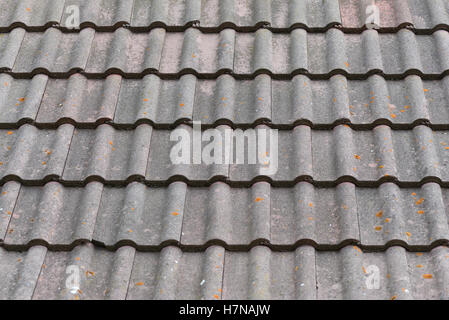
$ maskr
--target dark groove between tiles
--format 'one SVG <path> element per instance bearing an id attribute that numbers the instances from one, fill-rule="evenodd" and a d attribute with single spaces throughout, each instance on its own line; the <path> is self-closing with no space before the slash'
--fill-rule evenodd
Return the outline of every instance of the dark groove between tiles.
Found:
<path id="1" fill-rule="evenodd" d="M 271 244 L 269 240 L 263 239 L 255 240 L 248 244 L 228 245 L 225 241 L 217 239 L 208 241 L 202 245 L 184 245 L 178 241 L 174 240 L 168 240 L 163 242 L 158 245 L 139 245 L 131 240 L 121 240 L 112 246 L 108 246 L 101 242 L 94 240 L 79 239 L 74 241 L 70 244 L 50 244 L 46 241 L 42 239 L 33 239 L 26 244 L 12 245 L 0 241 L 0 246 L 8 251 L 26 251 L 35 246 L 44 246 L 50 251 L 58 252 L 61 251 L 71 251 L 76 247 L 83 244 L 90 243 L 97 247 L 105 249 L 113 252 L 122 247 L 133 247 L 139 252 L 159 252 L 166 247 L 178 247 L 184 252 L 204 252 L 208 248 L 214 246 L 218 246 L 222 247 L 228 251 L 241 252 L 248 252 L 253 248 L 259 246 L 265 246 L 276 252 L 291 252 L 302 246 L 310 246 L 319 251 L 338 251 L 347 246 L 355 246 L 361 249 L 364 253 L 377 252 L 384 252 L 391 247 L 402 247 L 410 252 L 428 252 L 437 247 L 449 245 L 449 239 L 439 239 L 434 241 L 429 245 L 410 245 L 402 240 L 391 240 L 381 246 L 377 245 L 365 245 L 354 239 L 348 239 L 344 240 L 338 244 L 319 244 L 310 239 L 302 239 L 290 245 L 279 245 Z"/>
<path id="2" fill-rule="evenodd" d="M 214 80 L 220 76 L 225 74 L 230 75 L 237 80 L 253 80 L 259 75 L 264 74 L 269 76 L 275 80 L 291 80 L 298 75 L 304 75 L 313 80 L 327 80 L 336 75 L 340 75 L 344 76 L 349 80 L 366 80 L 373 75 L 377 75 L 381 76 L 386 80 L 401 80 L 411 75 L 419 76 L 423 80 L 442 80 L 445 76 L 449 75 L 449 69 L 439 74 L 427 74 L 417 69 L 409 69 L 400 74 L 387 74 L 378 69 L 374 69 L 362 74 L 353 74 L 341 69 L 336 69 L 324 74 L 312 74 L 304 69 L 297 69 L 288 74 L 276 74 L 266 69 L 260 69 L 250 74 L 237 74 L 229 69 L 224 69 L 218 70 L 214 73 L 200 73 L 193 69 L 188 68 L 175 73 L 161 73 L 157 70 L 153 69 L 146 69 L 138 73 L 128 73 L 116 68 L 111 68 L 102 73 L 89 73 L 79 68 L 74 68 L 62 73 L 58 73 L 52 72 L 44 68 L 38 68 L 26 73 L 18 73 L 6 68 L 0 68 L 0 73 L 4 73 L 9 75 L 15 79 L 30 79 L 39 74 L 47 75 L 51 79 L 67 79 L 71 76 L 78 73 L 84 76 L 88 79 L 104 79 L 111 75 L 119 75 L 126 79 L 142 79 L 144 76 L 152 74 L 156 75 L 163 80 L 178 80 L 181 76 L 189 74 L 194 75 L 197 79 Z"/>
<path id="3" fill-rule="evenodd" d="M 173 26 L 167 25 L 163 22 L 154 22 L 147 26 L 131 26 L 128 22 L 122 21 L 110 26 L 98 26 L 91 22 L 82 22 L 79 29 L 70 29 L 57 22 L 48 22 L 44 25 L 38 26 L 29 26 L 21 22 L 16 22 L 7 27 L 0 27 L 0 33 L 8 33 L 17 28 L 25 29 L 28 32 L 44 32 L 48 29 L 53 28 L 57 29 L 65 33 L 79 33 L 81 30 L 89 28 L 93 29 L 97 32 L 113 32 L 120 28 L 125 28 L 134 33 L 146 33 L 157 28 L 162 28 L 169 32 L 182 32 L 190 28 L 195 28 L 204 33 L 218 33 L 226 29 L 231 29 L 241 33 L 253 33 L 260 29 L 266 29 L 274 33 L 289 33 L 296 29 L 302 29 L 309 33 L 324 33 L 330 29 L 336 28 L 347 34 L 360 34 L 364 31 L 368 30 L 366 26 L 356 28 L 352 27 L 346 27 L 338 22 L 332 22 L 323 27 L 310 27 L 302 23 L 296 23 L 287 28 L 272 27 L 268 21 L 264 22 L 262 21 L 252 26 L 239 26 L 232 22 L 222 22 L 219 26 L 211 27 L 201 26 L 200 21 L 191 21 L 183 25 Z M 409 30 L 413 32 L 417 35 L 430 35 L 440 30 L 449 31 L 449 25 L 445 24 L 441 24 L 437 25 L 432 28 L 415 28 L 412 23 L 405 22 L 395 27 L 381 27 L 375 30 L 379 33 L 396 33 L 403 29 Z"/>
<path id="4" fill-rule="evenodd" d="M 376 188 L 385 183 L 393 183 L 402 188 L 418 188 L 428 183 L 435 183 L 444 188 L 449 188 L 449 181 L 443 181 L 439 178 L 434 176 L 429 176 L 425 177 L 419 181 L 400 181 L 397 177 L 391 176 L 384 176 L 377 180 L 367 181 L 369 180 L 358 180 L 352 176 L 342 176 L 333 181 L 316 181 L 310 176 L 301 176 L 297 177 L 293 180 L 274 180 L 267 176 L 259 176 L 247 181 L 231 180 L 223 175 L 214 176 L 207 180 L 190 180 L 186 177 L 181 175 L 176 175 L 162 181 L 148 180 L 144 177 L 140 175 L 133 175 L 124 180 L 107 180 L 100 176 L 96 175 L 89 176 L 82 180 L 72 181 L 63 179 L 59 176 L 53 175 L 46 176 L 42 179 L 36 180 L 27 180 L 15 175 L 8 175 L 0 179 L 0 187 L 11 181 L 17 182 L 25 186 L 34 186 L 32 187 L 43 186 L 50 182 L 58 182 L 64 187 L 83 187 L 92 182 L 97 182 L 101 183 L 105 186 L 116 187 L 125 187 L 134 182 L 138 182 L 150 187 L 165 187 L 175 182 L 184 182 L 187 186 L 196 187 L 206 187 L 210 186 L 216 182 L 222 182 L 234 188 L 248 188 L 259 182 L 267 182 L 273 187 L 284 187 L 286 188 L 293 187 L 300 182 L 307 182 L 316 187 L 328 188 L 335 187 L 340 184 L 347 182 L 351 183 L 358 187 L 369 188 Z"/>
<path id="5" fill-rule="evenodd" d="M 314 130 L 331 130 L 340 125 L 346 125 L 355 131 L 369 131 L 380 125 L 387 126 L 394 130 L 411 130 L 418 126 L 426 126 L 435 131 L 449 130 L 449 124 L 432 124 L 429 119 L 418 119 L 410 123 L 394 123 L 390 120 L 386 118 L 381 118 L 377 119 L 371 123 L 352 123 L 350 119 L 346 118 L 340 118 L 331 123 L 314 123 L 307 119 L 299 119 L 290 124 L 274 123 L 264 117 L 256 120 L 251 123 L 235 123 L 231 120 L 222 118 L 217 120 L 213 123 L 207 124 L 202 123 L 201 126 L 205 130 L 224 125 L 234 129 L 248 129 L 263 125 L 267 126 L 273 129 L 284 130 L 292 130 L 298 126 L 307 126 Z M 78 122 L 71 118 L 64 117 L 55 122 L 50 123 L 38 122 L 30 118 L 23 118 L 14 123 L 0 123 L 0 129 L 17 129 L 26 124 L 32 125 L 40 129 L 56 129 L 65 124 L 69 124 L 78 129 L 95 129 L 104 124 L 109 125 L 117 130 L 134 130 L 140 125 L 145 124 L 149 125 L 158 130 L 171 130 L 181 125 L 193 126 L 193 120 L 184 118 L 179 119 L 172 123 L 158 123 L 146 118 L 140 119 L 133 123 L 115 123 L 113 119 L 107 118 L 100 118 L 93 122 Z"/>

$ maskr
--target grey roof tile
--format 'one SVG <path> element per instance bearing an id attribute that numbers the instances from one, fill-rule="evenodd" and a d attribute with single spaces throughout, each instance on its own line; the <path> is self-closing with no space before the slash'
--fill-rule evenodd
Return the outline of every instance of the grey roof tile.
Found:
<path id="1" fill-rule="evenodd" d="M 5 0 L 0 3 L 0 28 L 17 27 L 17 26 L 28 27 L 31 29 L 41 27 L 49 27 L 57 24 L 60 22 L 64 7 L 65 1 L 57 0 L 42 0 L 38 1 L 32 0 L 23 0 L 19 1 L 13 0 Z"/>
<path id="2" fill-rule="evenodd" d="M 110 75 L 104 80 L 99 81 L 89 80 L 79 74 L 75 74 L 67 80 L 55 79 L 49 80 L 40 104 L 39 112 L 36 118 L 36 122 L 43 123 L 57 123 L 62 120 L 67 119 L 80 123 L 95 123 L 101 120 L 112 120 L 116 109 L 119 91 L 122 81 L 120 76 L 116 75 Z"/>
<path id="3" fill-rule="evenodd" d="M 75 247 L 71 252 L 47 252 L 42 270 L 36 285 L 32 299 L 39 300 L 47 299 L 62 300 L 89 299 L 119 299 L 124 300 L 127 294 L 129 282 L 135 256 L 135 250 L 130 247 L 122 247 L 113 253 L 97 248 L 89 244 Z M 68 280 L 68 275 L 79 276 L 79 287 L 75 286 L 76 282 L 70 283 Z M 70 270 L 66 268 L 70 266 Z"/>
<path id="4" fill-rule="evenodd" d="M 112 246 L 121 241 L 132 242 L 136 244 L 141 244 L 157 246 L 167 241 L 180 241 L 184 210 L 186 206 L 185 202 L 187 187 L 184 183 L 176 182 L 165 188 L 149 188 L 142 184 L 136 183 L 132 183 L 125 188 L 108 188 L 104 190 L 98 212 L 95 230 L 93 238 L 109 246 Z"/>
<path id="5" fill-rule="evenodd" d="M 3 300 L 9 299 L 22 300 L 30 300 L 33 294 L 34 289 L 39 278 L 41 269 L 47 252 L 46 247 L 36 246 L 31 248 L 26 252 L 9 252 L 0 247 L 0 264 L 1 272 L 0 299 Z"/>
<path id="6" fill-rule="evenodd" d="M 175 182 L 166 187 L 149 187 L 135 181 L 124 187 L 109 187 L 97 182 L 88 183 L 85 187 L 66 187 L 56 182 L 50 182 L 41 187 L 22 186 L 15 182 L 9 182 L 2 187 L 0 218 L 0 240 L 4 239 L 5 246 L 15 249 L 27 247 L 35 243 L 43 243 L 54 248 L 68 248 L 84 240 L 100 243 L 109 248 L 127 244 L 142 248 L 158 249 L 166 244 L 177 243 L 197 249 L 211 243 L 219 243 L 234 249 L 242 249 L 256 243 L 269 243 L 277 249 L 289 249 L 298 244 L 313 244 L 323 249 L 340 247 L 349 243 L 358 243 L 369 248 L 382 249 L 391 244 L 400 244 L 419 249 L 428 248 L 435 244 L 449 242 L 448 210 L 449 206 L 449 190 L 434 183 L 427 183 L 418 188 L 400 188 L 392 183 L 385 183 L 376 188 L 363 188 L 347 182 L 328 188 L 316 187 L 307 182 L 300 182 L 292 187 L 272 187 L 266 182 L 257 182 L 251 188 L 231 187 L 222 182 L 217 182 L 208 187 L 188 187 L 184 182 Z"/>
<path id="7" fill-rule="evenodd" d="M 348 246 L 338 251 L 317 251 L 308 245 L 289 252 L 276 252 L 261 246 L 252 248 L 249 252 L 226 251 L 222 247 L 212 246 L 201 252 L 184 252 L 176 247 L 167 247 L 158 252 L 137 252 L 131 247 L 124 247 L 112 252 L 88 244 L 79 246 L 68 252 L 47 252 L 46 248 L 37 246 L 25 252 L 8 252 L 0 247 L 1 280 L 0 293 L 2 298 L 79 300 L 77 299 L 224 299 L 371 299 L 447 299 L 449 260 L 448 247 L 441 246 L 424 253 L 408 252 L 400 247 L 390 247 L 384 252 L 364 253 L 358 247 Z M 67 267 L 71 267 L 69 274 L 79 270 L 80 287 L 72 287 L 67 281 Z M 369 275 L 379 271 L 379 289 L 368 289 Z"/>
<path id="8" fill-rule="evenodd" d="M 147 164 L 151 138 L 153 130 L 149 125 L 144 124 L 131 131 L 123 131 L 117 130 L 110 126 L 104 124 L 93 130 L 89 129 L 84 130 L 80 129 L 75 130 L 64 170 L 63 179 L 70 181 L 81 181 L 91 176 L 96 176 L 107 180 L 116 181 L 125 180 L 130 177 L 135 176 L 145 176 Z"/>
<path id="9" fill-rule="evenodd" d="M 66 23 L 70 17 L 70 6 L 76 5 L 80 8 L 80 28 L 93 27 L 99 30 L 112 30 L 121 26 L 128 26 L 133 30 L 147 30 L 153 27 L 162 27 L 174 30 L 178 30 L 194 25 L 205 31 L 215 32 L 228 28 L 244 31 L 266 28 L 278 31 L 288 31 L 294 28 L 304 28 L 311 31 L 323 31 L 334 26 L 339 26 L 348 31 L 361 31 L 365 27 L 367 18 L 366 7 L 371 4 L 371 0 L 271 0 L 220 0 L 170 0 L 166 1 L 148 0 L 65 0 L 47 0 L 37 3 L 31 0 L 22 1 L 4 0 L 1 5 L 0 30 L 9 30 L 15 27 L 25 27 L 31 30 L 41 30 L 53 26 L 65 29 L 72 27 Z M 447 29 L 449 25 L 449 8 L 445 0 L 379 0 L 375 2 L 379 12 L 381 30 L 392 31 L 407 27 L 420 32 L 429 32 L 439 29 Z"/>
<path id="10" fill-rule="evenodd" d="M 10 57 L 17 57 L 13 66 L 13 58 L 1 61 L 0 68 L 10 70 L 20 75 L 29 75 L 37 71 L 63 76 L 74 70 L 81 70 L 92 76 L 103 76 L 106 72 L 123 73 L 130 77 L 141 77 L 142 72 L 157 72 L 164 75 L 179 76 L 179 72 L 200 74 L 204 76 L 216 76 L 224 72 L 232 72 L 235 76 L 250 77 L 261 72 L 269 72 L 279 77 L 285 77 L 300 72 L 322 77 L 342 72 L 359 77 L 375 72 L 381 72 L 389 76 L 402 77 L 412 72 L 434 77 L 440 76 L 449 69 L 449 33 L 443 30 L 439 30 L 430 35 L 416 35 L 412 31 L 404 29 L 392 34 L 380 33 L 374 30 L 367 30 L 359 34 L 345 34 L 339 29 L 330 29 L 324 33 L 308 33 L 302 29 L 296 29 L 288 33 L 274 33 L 264 28 L 252 33 L 238 33 L 231 29 L 226 29 L 217 33 L 203 33 L 195 28 L 189 28 L 184 32 L 168 32 L 164 29 L 157 28 L 145 33 L 135 33 L 125 28 L 120 28 L 113 32 L 96 32 L 91 28 L 84 29 L 77 33 L 63 33 L 57 29 L 52 28 L 42 32 L 24 32 L 17 29 L 7 34 L 6 39 L 0 42 L 0 52 Z M 23 42 L 19 51 L 17 45 Z"/>
<path id="11" fill-rule="evenodd" d="M 228 177 L 229 171 L 229 165 L 225 164 L 224 159 L 227 153 L 223 150 L 224 146 L 221 144 L 221 164 L 217 164 L 213 163 L 209 164 L 200 160 L 200 164 L 182 164 L 184 163 L 176 164 L 170 161 L 170 154 L 175 153 L 176 149 L 171 149 L 181 138 L 188 139 L 187 133 L 194 140 L 192 127 L 184 125 L 178 127 L 184 130 L 181 137 L 176 132 L 172 135 L 173 131 L 165 130 L 154 130 L 151 139 L 148 167 L 146 173 L 146 179 L 159 182 L 168 180 L 171 178 L 179 176 L 184 177 L 190 180 L 196 180 L 207 181 L 212 179 Z M 220 126 L 216 128 L 223 134 L 224 130 L 229 127 L 224 126 Z M 204 148 L 212 138 L 210 136 L 208 141 L 202 141 L 201 147 Z M 217 158 L 220 151 L 220 147 L 217 147 Z M 194 144 L 189 144 L 189 149 Z M 169 141 L 175 141 L 174 143 Z"/>
<path id="12" fill-rule="evenodd" d="M 247 143 L 243 147 L 244 155 L 243 164 L 239 164 L 222 142 L 216 145 L 210 142 L 215 133 L 203 130 L 202 159 L 198 164 L 191 159 L 195 153 L 191 150 L 190 164 L 172 162 L 171 155 L 180 154 L 180 135 L 188 148 L 193 148 L 192 127 L 183 124 L 177 127 L 186 131 L 154 129 L 149 125 L 143 123 L 132 130 L 119 130 L 105 123 L 94 129 L 75 129 L 71 124 L 63 124 L 56 130 L 42 129 L 26 124 L 15 130 L 3 129 L 0 133 L 3 138 L 0 142 L 0 180 L 12 176 L 28 181 L 57 178 L 70 182 L 81 182 L 94 178 L 114 183 L 145 178 L 149 182 L 163 184 L 174 179 L 183 179 L 202 184 L 219 179 L 237 183 L 248 184 L 255 179 L 269 178 L 276 184 L 284 185 L 298 180 L 311 179 L 320 184 L 335 184 L 349 179 L 363 185 L 372 185 L 384 180 L 416 185 L 428 180 L 449 182 L 449 173 L 447 157 L 449 141 L 448 130 L 433 131 L 427 126 L 419 125 L 410 130 L 393 130 L 388 126 L 380 125 L 369 131 L 356 131 L 345 125 L 339 125 L 331 130 L 316 130 L 304 125 L 300 125 L 291 130 L 279 130 L 278 135 L 278 170 L 272 173 L 266 170 L 266 164 L 250 164 Z M 221 137 L 245 132 L 231 129 L 227 126 L 217 126 Z M 268 144 L 266 152 L 276 154 L 275 144 Z M 208 152 L 216 149 L 217 154 L 206 159 Z M 258 126 L 254 135 L 258 133 L 267 126 Z M 221 164 L 212 162 L 220 159 Z"/>
<path id="13" fill-rule="evenodd" d="M 0 243 L 2 243 L 5 238 L 12 214 L 14 210 L 21 186 L 19 183 L 12 181 L 8 182 L 0 188 Z"/>
<path id="14" fill-rule="evenodd" d="M 26 124 L 15 130 L 0 130 L 0 162 L 1 160 L 0 173 L 1 177 L 13 176 L 21 178 L 24 180 L 41 180 L 51 177 L 58 177 L 62 175 L 74 128 L 71 125 L 65 124 L 61 126 L 56 130 L 42 130 L 30 125 Z"/>
<path id="15" fill-rule="evenodd" d="M 449 21 L 449 6 L 447 1 L 441 0 L 380 0 L 375 2 L 379 10 L 380 24 L 379 28 L 392 29 L 403 26 L 409 26 L 417 30 L 433 30 L 439 27 L 447 28 Z M 366 11 L 367 6 L 371 4 L 371 0 L 339 0 L 341 13 L 342 23 L 345 28 L 362 28 L 365 24 L 367 16 Z"/>
<path id="16" fill-rule="evenodd" d="M 366 80 L 350 80 L 342 75 L 336 75 L 327 80 L 312 80 L 304 75 L 295 75 L 292 80 L 273 80 L 267 75 L 258 75 L 252 80 L 239 80 L 229 75 L 222 75 L 213 80 L 198 79 L 193 75 L 183 75 L 177 80 L 167 80 L 151 74 L 139 79 L 126 79 L 118 75 L 110 75 L 103 79 L 89 79 L 77 73 L 66 79 L 49 79 L 44 75 L 37 75 L 30 79 L 15 79 L 7 74 L 0 74 L 0 124 L 7 127 L 13 124 L 35 121 L 38 126 L 47 128 L 68 121 L 80 127 L 108 122 L 115 126 L 130 128 L 145 121 L 157 127 L 167 128 L 176 124 L 193 120 L 201 121 L 205 125 L 213 125 L 225 121 L 239 127 L 257 124 L 264 120 L 276 127 L 291 127 L 296 124 L 307 124 L 314 127 L 331 127 L 344 121 L 360 127 L 371 128 L 376 124 L 392 124 L 404 129 L 418 123 L 426 123 L 437 128 L 447 128 L 449 117 L 447 98 L 449 87 L 449 78 L 445 77 L 440 80 L 424 80 L 418 76 L 411 75 L 402 80 L 386 80 L 378 75 L 372 75 Z"/>
<path id="17" fill-rule="evenodd" d="M 129 24 L 132 15 L 134 0 L 88 0 L 90 1 L 82 0 L 64 0 L 64 12 L 61 20 L 61 24 L 63 27 L 67 27 L 66 21 L 70 21 L 72 12 L 66 9 L 72 6 L 76 6 L 79 8 L 80 20 L 80 27 L 111 27 L 117 25 Z"/>
<path id="18" fill-rule="evenodd" d="M 7 74 L 0 74 L 0 123 L 16 123 L 22 120 L 28 119 L 34 121 L 38 112 L 47 83 L 48 77 L 45 75 L 37 75 L 30 80 L 18 80 L 13 78 Z"/>
<path id="19" fill-rule="evenodd" d="M 198 23 L 200 19 L 203 0 L 186 0 L 174 1 L 176 0 L 158 1 L 134 0 L 134 6 L 132 18 L 130 24 L 133 27 L 140 28 L 138 27 L 145 28 L 151 26 L 157 26 L 180 27 Z"/>
<path id="20" fill-rule="evenodd" d="M 51 28 L 42 33 L 27 33 L 23 36 L 22 45 L 17 55 L 12 72 L 20 74 L 25 73 L 46 71 L 56 74 L 64 74 L 70 71 L 84 70 L 89 56 L 89 51 L 95 32 L 91 29 L 85 29 L 77 33 L 63 33 L 57 29 Z M 13 54 L 9 45 L 2 53 L 6 55 Z M 0 67 L 4 67 L 8 68 L 8 66 L 2 65 Z M 19 38 L 20 34 L 14 35 Z M 11 32 L 10 37 L 14 36 Z"/>
<path id="21" fill-rule="evenodd" d="M 198 81 L 194 75 L 182 75 L 179 80 L 163 80 L 155 75 L 147 75 L 141 80 L 123 80 L 121 84 L 120 93 L 117 105 L 114 119 L 114 123 L 127 125 L 146 119 L 155 124 L 172 124 L 182 120 L 192 120 L 193 109 L 198 105 L 195 100 L 195 89 Z"/>
<path id="22" fill-rule="evenodd" d="M 91 183 L 84 188 L 65 188 L 55 182 L 50 182 L 42 188 L 22 188 L 17 201 L 15 209 L 9 224 L 5 242 L 13 246 L 28 243 L 34 240 L 41 240 L 47 243 L 65 246 L 72 244 L 74 241 L 85 240 L 91 241 L 94 229 L 103 187 L 100 183 L 96 182 Z"/>
<path id="23" fill-rule="evenodd" d="M 19 26 L 40 30 L 55 25 L 61 28 L 72 28 L 66 21 L 70 21 L 70 6 L 77 5 L 80 13 L 80 28 L 93 27 L 99 30 L 105 29 L 110 30 L 115 27 L 127 25 L 136 30 L 145 29 L 156 26 L 177 29 L 187 26 L 196 25 L 205 30 L 215 31 L 228 27 L 232 27 L 243 30 L 253 29 L 260 27 L 270 27 L 274 29 L 288 29 L 292 27 L 305 27 L 311 30 L 316 29 L 324 29 L 329 26 L 337 25 L 341 23 L 338 0 L 330 0 L 323 3 L 322 0 L 296 0 L 286 1 L 250 0 L 246 1 L 234 0 L 219 1 L 215 0 L 169 0 L 165 1 L 151 0 L 58 0 L 50 0 L 37 4 L 31 0 L 18 2 L 10 0 L 5 0 L 0 7 L 2 11 L 0 29 L 6 30 Z"/>

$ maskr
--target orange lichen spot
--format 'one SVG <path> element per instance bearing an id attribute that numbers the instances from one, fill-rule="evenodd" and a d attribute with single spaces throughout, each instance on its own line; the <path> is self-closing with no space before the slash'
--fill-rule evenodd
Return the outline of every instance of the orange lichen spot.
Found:
<path id="1" fill-rule="evenodd" d="M 12 215 L 12 212 L 11 211 L 7 211 L 7 215 Z"/>
<path id="2" fill-rule="evenodd" d="M 419 252 L 415 254 L 418 256 L 422 256 L 422 254 L 423 253 Z"/>
<path id="3" fill-rule="evenodd" d="M 258 197 L 255 199 L 255 202 L 259 202 L 264 200 L 264 198 Z"/>
<path id="4" fill-rule="evenodd" d="M 410 237 L 411 235 L 411 233 L 410 232 L 406 232 L 404 233 L 408 236 L 406 237 Z"/>
<path id="5" fill-rule="evenodd" d="M 27 12 L 31 12 L 31 8 L 27 7 L 26 10 Z"/>
<path id="6" fill-rule="evenodd" d="M 131 211 L 135 211 L 135 208 L 133 207 L 132 206 Z"/>
<path id="7" fill-rule="evenodd" d="M 361 253 L 362 252 L 360 248 L 356 246 L 353 246 L 353 248 L 357 251 Z"/>
<path id="8" fill-rule="evenodd" d="M 75 259 L 76 261 L 80 261 L 80 257 L 76 257 Z"/>
<path id="9" fill-rule="evenodd" d="M 129 229 L 128 232 L 132 233 L 134 231 L 131 229 Z"/>
<path id="10" fill-rule="evenodd" d="M 359 155 L 355 154 L 354 157 L 355 159 L 360 160 L 361 158 Z"/>
<path id="11" fill-rule="evenodd" d="M 192 58 L 196 58 L 196 56 L 193 52 L 192 54 Z"/>
<path id="12" fill-rule="evenodd" d="M 113 145 L 113 142 L 111 141 L 107 142 L 111 145 Z"/>
<path id="13" fill-rule="evenodd" d="M 420 210 L 416 212 L 419 214 L 424 214 L 424 210 Z"/>
<path id="14" fill-rule="evenodd" d="M 258 97 L 259 102 L 260 101 L 263 101 L 263 98 L 262 97 Z"/>
<path id="15" fill-rule="evenodd" d="M 312 202 L 311 201 L 308 205 L 310 206 L 308 207 L 313 207 L 314 206 Z"/>
<path id="16" fill-rule="evenodd" d="M 420 198 L 420 199 L 416 201 L 416 205 L 418 205 L 422 204 L 422 203 L 424 200 L 424 198 Z"/>
<path id="17" fill-rule="evenodd" d="M 18 99 L 20 102 L 24 102 L 26 100 L 24 99 L 26 98 L 22 97 Z"/>
<path id="18" fill-rule="evenodd" d="M 367 272 L 364 266 L 362 266 L 362 270 L 366 275 Z"/>
<path id="19" fill-rule="evenodd" d="M 184 103 L 180 103 L 179 106 L 182 107 L 184 106 Z"/>
<path id="20" fill-rule="evenodd" d="M 445 147 L 446 150 L 449 150 L 449 147 Z"/>
<path id="21" fill-rule="evenodd" d="M 395 295 L 391 297 L 391 300 L 396 300 L 397 296 Z"/>
<path id="22" fill-rule="evenodd" d="M 348 68 L 349 67 L 349 63 L 347 62 L 345 62 L 345 66 Z"/>
<path id="23" fill-rule="evenodd" d="M 387 279 L 388 279 L 392 276 L 389 274 L 386 275 Z"/>
<path id="24" fill-rule="evenodd" d="M 382 168 L 380 169 L 384 168 L 384 165 L 379 165 L 379 168 Z"/>
<path id="25" fill-rule="evenodd" d="M 47 163 L 48 162 L 44 161 L 43 160 L 42 165 L 46 165 Z"/>
<path id="26" fill-rule="evenodd" d="M 404 109 L 409 109 L 410 107 L 411 106 L 408 105 L 404 106 Z"/>
<path id="27" fill-rule="evenodd" d="M 3 162 L 0 162 L 0 166 L 3 165 Z"/>
<path id="28" fill-rule="evenodd" d="M 295 268 L 295 271 L 298 271 L 299 269 L 299 267 L 297 265 Z"/>
<path id="29" fill-rule="evenodd" d="M 433 277 L 433 275 L 431 274 L 423 274 L 423 278 L 426 279 L 432 279 Z"/>
<path id="30" fill-rule="evenodd" d="M 95 272 L 87 270 L 85 273 L 87 277 L 90 276 L 95 276 Z"/>
<path id="31" fill-rule="evenodd" d="M 8 130 L 7 135 L 12 135 L 13 133 L 13 131 L 9 131 Z"/>
<path id="32" fill-rule="evenodd" d="M 416 193 L 415 192 L 411 192 L 413 193 L 410 195 L 415 196 L 416 196 Z"/>
<path id="33" fill-rule="evenodd" d="M 1 193 L 3 194 L 1 195 L 6 195 L 8 193 L 5 191 Z"/>
<path id="34" fill-rule="evenodd" d="M 8 86 L 8 82 L 4 82 L 4 86 L 7 87 Z"/>
<path id="35" fill-rule="evenodd" d="M 387 223 L 388 223 L 392 220 L 390 218 L 386 218 L 385 221 Z"/>
<path id="36" fill-rule="evenodd" d="M 143 100 L 144 102 L 148 102 L 150 100 L 148 98 L 144 98 Z"/>
<path id="37" fill-rule="evenodd" d="M 377 231 L 381 231 L 382 229 L 382 227 L 380 226 L 375 226 L 374 230 L 375 229 Z"/>
<path id="38" fill-rule="evenodd" d="M 383 215 L 383 210 L 380 211 L 376 213 L 376 217 L 381 218 Z"/>
<path id="39" fill-rule="evenodd" d="M 428 92 L 430 90 L 426 89 L 422 89 L 425 91 L 423 92 Z"/>
<path id="40" fill-rule="evenodd" d="M 171 213 L 173 216 L 178 216 L 179 214 L 180 213 L 175 211 Z"/>
<path id="41" fill-rule="evenodd" d="M 357 170 L 357 168 L 355 167 L 353 167 L 353 171 L 356 172 Z"/>
<path id="42" fill-rule="evenodd" d="M 309 222 L 310 221 L 313 221 L 314 220 L 313 217 L 308 217 Z"/>
<path id="43" fill-rule="evenodd" d="M 216 299 L 220 299 L 219 295 L 215 294 L 212 296 Z"/>
<path id="44" fill-rule="evenodd" d="M 145 285 L 144 284 L 144 282 L 138 282 L 134 285 L 139 286 Z"/>
<path id="45" fill-rule="evenodd" d="M 396 118 L 396 115 L 392 113 L 390 115 L 391 118 Z"/>
<path id="46" fill-rule="evenodd" d="M 416 268 L 423 268 L 423 265 L 422 264 L 418 264 L 417 266 L 416 264 Z"/>

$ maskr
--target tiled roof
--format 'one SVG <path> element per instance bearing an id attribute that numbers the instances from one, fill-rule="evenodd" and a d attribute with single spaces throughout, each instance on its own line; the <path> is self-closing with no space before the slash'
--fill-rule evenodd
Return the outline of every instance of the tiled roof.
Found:
<path id="1" fill-rule="evenodd" d="M 152 28 L 161 27 L 170 31 L 181 30 L 194 26 L 203 31 L 214 32 L 229 28 L 241 31 L 254 31 L 260 28 L 266 28 L 276 31 L 288 31 L 297 28 L 313 31 L 322 31 L 335 27 L 351 32 L 359 32 L 365 28 L 365 8 L 373 0 L 218 0 L 169 0 L 165 1 L 151 0 L 24 0 L 3 0 L 0 6 L 0 30 L 8 31 L 16 27 L 23 27 L 33 31 L 46 29 L 51 26 L 62 29 L 67 29 L 65 22 L 70 14 L 70 6 L 79 5 L 81 28 L 92 28 L 109 31 L 124 26 L 134 31 L 147 31 Z M 430 33 L 438 29 L 449 29 L 449 6 L 446 0 L 377 0 L 375 4 L 379 7 L 381 31 L 395 31 L 406 27 L 422 33 Z"/>
<path id="2" fill-rule="evenodd" d="M 449 299 L 449 112 L 449 2 L 445 0 L 166 0 L 0 0 L 0 299 L 161 299 L 368 299 Z M 234 133 L 243 129 L 279 128 L 278 172 L 266 175 L 259 164 L 213 164 L 175 165 L 170 162 L 171 134 L 179 127 L 191 132 L 193 121 L 201 121 L 204 127 Z M 380 11 L 380 29 L 365 27 L 365 6 L 375 3 Z M 75 292 L 66 287 L 67 267 L 81 268 L 81 283 Z M 65 25 L 72 6 L 80 7 L 80 29 L 71 30 Z M 374 267 L 380 274 L 380 288 L 368 288 L 366 282 Z"/>
<path id="3" fill-rule="evenodd" d="M 391 247 L 382 252 L 363 253 L 358 247 L 348 246 L 338 252 L 328 251 L 316 251 L 312 246 L 303 246 L 289 252 L 275 252 L 264 246 L 257 246 L 245 252 L 229 251 L 219 246 L 211 246 L 200 252 L 187 252 L 173 246 L 168 246 L 157 252 L 136 251 L 133 247 L 124 246 L 113 252 L 89 244 L 78 246 L 69 252 L 52 252 L 41 246 L 35 246 L 26 252 L 8 252 L 0 247 L 0 266 L 3 274 L 0 298 L 35 299 L 231 299 L 440 299 L 448 299 L 449 248 L 439 247 L 424 253 L 407 252 L 403 247 Z M 68 266 L 77 266 L 81 269 L 81 290 L 73 295 L 65 286 Z M 378 266 L 380 277 L 380 290 L 366 289 L 364 271 L 369 272 L 372 265 Z"/>

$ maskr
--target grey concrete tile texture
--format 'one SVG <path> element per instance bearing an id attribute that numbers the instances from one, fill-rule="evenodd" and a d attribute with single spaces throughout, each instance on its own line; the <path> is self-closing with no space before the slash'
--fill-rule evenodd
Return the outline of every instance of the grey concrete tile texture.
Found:
<path id="1" fill-rule="evenodd" d="M 449 299 L 449 0 L 377 0 L 348 0 L 1 0 L 0 5 L 0 299 L 208 299 Z M 169 138 L 177 128 L 194 135 L 195 123 L 201 121 L 203 133 L 212 128 L 235 134 L 248 129 L 278 129 L 277 171 L 267 174 L 263 164 L 216 163 L 174 164 L 170 156 L 176 141 Z M 380 20 L 374 28 L 366 24 L 369 10 L 378 10 Z M 233 159 L 227 146 L 220 144 L 216 152 Z M 73 10 L 79 10 L 79 24 L 73 28 Z M 251 153 L 249 142 L 242 145 L 244 154 Z M 79 282 L 68 281 L 75 271 Z M 208 141 L 202 140 L 198 146 L 204 148 Z"/>

